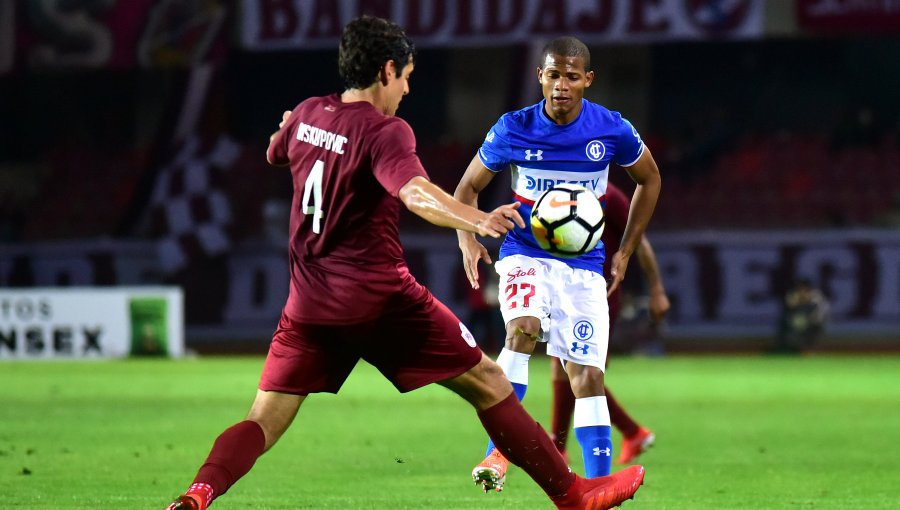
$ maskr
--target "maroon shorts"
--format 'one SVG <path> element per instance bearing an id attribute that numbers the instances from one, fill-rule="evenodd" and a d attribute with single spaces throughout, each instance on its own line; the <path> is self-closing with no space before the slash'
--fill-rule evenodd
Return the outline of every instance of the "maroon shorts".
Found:
<path id="1" fill-rule="evenodd" d="M 407 392 L 431 383 L 455 377 L 474 367 L 482 359 L 482 353 L 466 328 L 449 309 L 429 293 L 426 299 L 416 300 L 376 320 L 351 325 L 329 325 L 298 323 L 283 314 L 272 340 L 259 385 L 261 390 L 303 395 L 320 392 L 337 393 L 360 358 L 375 366 L 400 392 Z"/>

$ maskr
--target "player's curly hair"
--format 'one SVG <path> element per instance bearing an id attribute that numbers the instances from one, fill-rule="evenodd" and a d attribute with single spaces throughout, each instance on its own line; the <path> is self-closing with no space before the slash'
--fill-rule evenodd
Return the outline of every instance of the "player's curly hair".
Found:
<path id="1" fill-rule="evenodd" d="M 346 89 L 365 89 L 374 83 L 383 65 L 392 59 L 396 65 L 396 76 L 399 77 L 404 66 L 411 60 L 414 64 L 416 53 L 415 45 L 400 26 L 388 20 L 364 15 L 353 20 L 345 27 L 339 47 L 339 73 Z"/>
<path id="2" fill-rule="evenodd" d="M 564 36 L 552 40 L 545 45 L 540 55 L 541 61 L 539 65 L 543 68 L 543 63 L 547 55 L 558 55 L 568 57 L 582 57 L 584 60 L 585 71 L 591 71 L 590 51 L 584 43 L 575 37 Z"/>

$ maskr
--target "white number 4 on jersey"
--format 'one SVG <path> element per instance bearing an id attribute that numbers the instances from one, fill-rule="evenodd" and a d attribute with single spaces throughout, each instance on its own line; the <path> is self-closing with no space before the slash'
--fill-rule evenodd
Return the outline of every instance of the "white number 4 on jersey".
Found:
<path id="1" fill-rule="evenodd" d="M 305 182 L 304 191 L 301 207 L 304 215 L 313 214 L 313 224 L 312 228 L 313 232 L 317 234 L 321 233 L 321 221 L 323 214 L 321 207 L 322 199 L 322 182 L 325 164 L 322 160 L 317 160 Z M 312 198 L 312 204 L 310 204 L 310 198 Z"/>

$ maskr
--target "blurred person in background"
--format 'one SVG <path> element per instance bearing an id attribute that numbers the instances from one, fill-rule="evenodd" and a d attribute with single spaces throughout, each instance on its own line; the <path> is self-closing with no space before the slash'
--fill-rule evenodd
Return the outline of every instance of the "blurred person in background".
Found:
<path id="1" fill-rule="evenodd" d="M 487 353 L 494 354 L 499 353 L 503 346 L 505 338 L 505 328 L 499 312 L 499 305 L 498 284 L 496 275 L 489 272 L 482 272 L 479 276 L 479 287 L 472 287 L 466 280 L 457 287 L 464 295 L 462 296 L 467 303 L 470 313 L 467 323 L 470 330 L 478 341 L 481 348 Z M 461 270 L 461 278 L 466 279 L 465 272 Z"/>
<path id="2" fill-rule="evenodd" d="M 779 353 L 797 353 L 814 347 L 821 339 L 829 316 L 830 304 L 824 293 L 813 285 L 810 279 L 800 279 L 794 285 L 784 296 L 774 352 Z"/>

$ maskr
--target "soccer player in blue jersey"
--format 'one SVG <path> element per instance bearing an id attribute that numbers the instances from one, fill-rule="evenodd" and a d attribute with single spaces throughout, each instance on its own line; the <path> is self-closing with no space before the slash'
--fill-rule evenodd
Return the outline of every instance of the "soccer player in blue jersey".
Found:
<path id="1" fill-rule="evenodd" d="M 582 449 L 586 477 L 609 475 L 611 467 L 610 417 L 604 392 L 604 376 L 609 330 L 607 295 L 614 292 L 622 282 L 629 260 L 641 241 L 660 194 L 661 180 L 657 165 L 635 128 L 618 113 L 582 98 L 594 79 L 588 47 L 574 37 L 560 37 L 549 42 L 543 49 L 537 75 L 545 99 L 533 106 L 504 114 L 490 130 L 454 193 L 460 201 L 477 207 L 478 196 L 498 172 L 511 171 L 513 197 L 523 204 L 520 211 L 526 217 L 539 194 L 558 182 L 576 182 L 586 186 L 602 201 L 607 187 L 609 168 L 613 163 L 623 167 L 637 184 L 619 250 L 613 256 L 608 283 L 603 274 L 605 251 L 603 245 L 578 258 L 558 258 L 539 248 L 529 228 L 514 228 L 505 236 L 495 268 L 500 277 L 501 308 L 506 327 L 506 343 L 497 360 L 513 385 L 518 398 L 524 398 L 528 382 L 528 361 L 538 342 L 547 342 L 547 353 L 562 360 L 575 396 L 574 433 Z M 508 462 L 490 441 L 486 458 L 471 473 L 484 490 L 502 490 Z M 478 285 L 478 261 L 492 262 L 486 248 L 470 233 L 459 230 L 458 235 L 465 271 L 473 287 Z"/>

